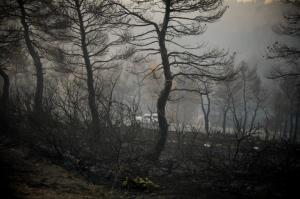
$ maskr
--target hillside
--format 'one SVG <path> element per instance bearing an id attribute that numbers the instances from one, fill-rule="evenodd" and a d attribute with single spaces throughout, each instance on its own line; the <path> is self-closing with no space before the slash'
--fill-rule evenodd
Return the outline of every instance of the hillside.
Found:
<path id="1" fill-rule="evenodd" d="M 95 198 L 99 199 L 132 198 L 140 199 L 155 198 L 165 198 L 154 194 L 145 193 L 141 191 L 135 191 L 130 193 L 125 189 L 120 189 L 112 191 L 102 186 L 92 184 L 85 180 L 84 177 L 76 173 L 67 171 L 63 168 L 52 163 L 46 158 L 35 153 L 28 148 L 23 146 L 1 145 L 0 148 L 0 180 L 1 194 L 6 196 L 6 198 L 13 199 L 59 199 L 78 199 L 85 198 L 90 199 Z"/>

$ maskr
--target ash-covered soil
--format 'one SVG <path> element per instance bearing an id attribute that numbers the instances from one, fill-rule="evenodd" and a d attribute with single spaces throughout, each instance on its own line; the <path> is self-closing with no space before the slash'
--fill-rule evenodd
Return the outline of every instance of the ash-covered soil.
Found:
<path id="1" fill-rule="evenodd" d="M 123 199 L 138 199 L 159 198 L 164 199 L 173 197 L 167 197 L 161 196 L 157 193 L 145 193 L 139 190 L 131 191 L 126 189 L 118 188 L 112 190 L 106 187 L 90 183 L 82 176 L 76 173 L 68 171 L 61 167 L 54 164 L 46 158 L 23 146 L 1 145 L 0 148 L 0 179 L 1 195 L 6 197 L 2 197 L 0 198 L 15 199 L 79 199 L 83 198 L 92 199 Z"/>

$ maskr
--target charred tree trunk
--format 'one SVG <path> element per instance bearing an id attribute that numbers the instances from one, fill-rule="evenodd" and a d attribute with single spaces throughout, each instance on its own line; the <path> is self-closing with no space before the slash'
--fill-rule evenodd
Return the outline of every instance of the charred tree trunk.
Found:
<path id="1" fill-rule="evenodd" d="M 254 111 L 254 116 L 253 114 L 252 119 L 249 131 L 249 136 L 251 134 L 254 124 L 257 114 L 260 104 L 258 102 L 257 105 Z"/>
<path id="2" fill-rule="evenodd" d="M 299 107 L 300 97 L 298 92 L 297 107 L 296 112 L 296 116 L 295 121 L 296 119 L 295 124 L 295 129 L 294 133 L 293 142 L 296 142 L 297 138 L 298 129 L 298 125 L 299 111 Z"/>
<path id="3" fill-rule="evenodd" d="M 179 128 L 179 113 L 180 99 L 177 103 L 176 110 L 176 129 L 178 132 Z"/>
<path id="4" fill-rule="evenodd" d="M 167 50 L 165 45 L 165 41 L 166 31 L 168 26 L 170 11 L 170 1 L 166 1 L 166 7 L 163 25 L 161 31 L 157 30 L 158 37 L 161 57 L 164 70 L 164 75 L 165 81 L 164 88 L 161 90 L 160 95 L 157 101 L 157 109 L 159 126 L 158 135 L 159 133 L 159 138 L 157 143 L 155 147 L 155 154 L 157 160 L 161 153 L 163 149 L 167 138 L 168 132 L 168 128 L 169 126 L 166 119 L 165 110 L 167 101 L 171 90 L 173 77 L 171 74 L 170 65 Z"/>
<path id="5" fill-rule="evenodd" d="M 291 108 L 290 112 L 291 110 L 290 115 L 290 128 L 289 137 L 290 141 L 292 141 L 293 135 L 293 108 Z"/>
<path id="6" fill-rule="evenodd" d="M 167 55 L 167 51 L 164 45 L 165 44 L 161 44 L 162 50 L 161 54 L 163 63 L 164 69 L 165 82 L 164 87 L 160 93 L 160 95 L 157 101 L 157 109 L 158 115 L 159 129 L 158 134 L 159 132 L 159 139 L 156 145 L 155 150 L 157 158 L 158 158 L 161 152 L 162 151 L 166 141 L 168 132 L 168 124 L 166 119 L 165 110 L 166 105 L 169 95 L 172 85 L 172 78 L 170 69 L 169 62 Z"/>
<path id="7" fill-rule="evenodd" d="M 227 107 L 224 112 L 223 117 L 223 126 L 222 124 L 223 130 L 223 134 L 227 133 L 226 132 L 226 128 L 227 116 L 227 112 L 229 111 L 230 107 L 230 93 L 228 96 L 227 105 Z M 226 85 L 227 85 L 227 93 L 229 93 L 229 88 L 228 82 Z"/>
<path id="8" fill-rule="evenodd" d="M 284 123 L 283 137 L 285 140 L 287 137 L 287 130 L 288 124 L 288 120 L 286 119 Z"/>
<path id="9" fill-rule="evenodd" d="M 81 47 L 83 54 L 83 56 L 87 73 L 87 77 L 88 95 L 88 99 L 89 107 L 91 111 L 93 125 L 97 133 L 99 133 L 99 127 L 98 129 L 99 123 L 99 116 L 96 103 L 96 97 L 94 85 L 93 72 L 91 64 L 89 57 L 86 41 L 86 34 L 83 21 L 82 14 L 80 8 L 80 4 L 78 0 L 76 0 L 75 3 L 79 21 L 81 37 Z"/>
<path id="10" fill-rule="evenodd" d="M 165 111 L 166 103 L 168 99 L 169 95 L 172 85 L 172 81 L 171 79 L 167 80 L 166 78 L 164 87 L 160 94 L 160 95 L 157 101 L 158 120 L 159 124 L 159 128 L 158 132 L 159 136 L 159 139 L 157 143 L 155 149 L 156 155 L 158 158 L 160 154 L 163 149 L 164 146 L 167 138 L 168 132 L 168 128 L 169 126 L 166 119 Z"/>
<path id="11" fill-rule="evenodd" d="M 201 107 L 204 115 L 205 125 L 205 129 L 206 133 L 209 133 L 209 121 L 210 105 L 210 99 L 208 95 L 206 95 L 207 97 L 208 103 L 208 107 L 207 112 L 204 107 L 204 103 L 202 95 L 201 96 Z"/>
<path id="12" fill-rule="evenodd" d="M 244 114 L 243 127 L 242 136 L 245 136 L 246 131 L 247 119 L 248 119 L 247 116 L 248 112 L 247 111 L 247 107 L 246 92 L 246 84 L 244 80 L 243 89 L 243 94 L 244 110 Z"/>
<path id="13" fill-rule="evenodd" d="M 2 104 L 2 105 L 4 112 L 5 114 L 5 112 L 9 98 L 9 88 L 10 84 L 9 77 L 4 71 L 4 70 L 0 68 L 0 75 L 3 79 L 4 80 L 3 91 L 1 100 Z"/>
<path id="14" fill-rule="evenodd" d="M 223 134 L 227 133 L 226 132 L 226 123 L 227 113 L 229 110 L 229 106 L 228 106 L 223 115 L 223 126 L 222 124 L 223 130 Z"/>
<path id="15" fill-rule="evenodd" d="M 232 101 L 232 107 L 233 121 L 237 131 L 240 135 L 241 132 L 241 122 L 238 118 L 237 116 L 235 104 L 234 99 L 232 94 L 230 94 L 230 97 Z"/>
<path id="16" fill-rule="evenodd" d="M 24 29 L 24 37 L 26 45 L 28 49 L 29 53 L 32 58 L 33 59 L 36 70 L 37 82 L 35 97 L 35 110 L 39 117 L 40 117 L 42 112 L 43 94 L 43 71 L 42 66 L 41 59 L 38 53 L 34 48 L 31 40 L 29 34 L 29 26 L 26 21 L 26 14 L 27 16 L 24 6 L 24 2 L 21 0 L 17 0 L 19 7 L 21 11 L 21 23 Z"/>

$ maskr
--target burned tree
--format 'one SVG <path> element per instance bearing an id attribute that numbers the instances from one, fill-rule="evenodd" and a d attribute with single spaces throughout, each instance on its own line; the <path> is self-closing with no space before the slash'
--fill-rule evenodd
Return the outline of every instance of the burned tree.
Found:
<path id="1" fill-rule="evenodd" d="M 10 84 L 8 75 L 6 73 L 2 67 L 1 65 L 0 68 L 0 75 L 3 79 L 4 81 L 2 93 L 1 102 L 3 107 L 5 108 L 7 105 L 7 104 L 9 97 L 9 88 Z"/>
<path id="2" fill-rule="evenodd" d="M 254 126 L 260 110 L 261 110 L 266 100 L 266 92 L 263 87 L 259 76 L 257 72 L 257 66 L 251 67 L 246 62 L 242 61 L 239 65 L 239 70 L 238 79 L 231 85 L 227 85 L 229 86 L 227 90 L 230 102 L 230 107 L 233 119 L 234 124 L 237 131 L 241 136 L 246 136 L 251 134 L 252 129 Z"/>
<path id="3" fill-rule="evenodd" d="M 285 106 L 285 110 L 283 110 L 289 114 L 285 117 L 290 120 L 289 121 L 289 139 L 295 143 L 298 131 L 298 127 L 299 109 L 299 88 L 295 85 L 299 84 L 299 81 L 295 79 L 286 79 L 280 82 L 280 88 L 284 95 L 284 97 L 285 103 L 283 103 Z M 284 112 L 280 113 L 284 115 Z"/>
<path id="4" fill-rule="evenodd" d="M 64 60 L 66 63 L 64 70 L 71 71 L 75 77 L 84 81 L 87 85 L 88 99 L 88 104 L 92 118 L 92 123 L 98 134 L 100 130 L 98 127 L 100 122 L 98 109 L 98 105 L 96 101 L 97 95 L 95 85 L 95 71 L 111 70 L 118 65 L 110 63 L 117 57 L 108 55 L 110 47 L 121 44 L 121 40 L 118 39 L 110 41 L 108 34 L 112 29 L 117 27 L 119 25 L 112 26 L 108 25 L 108 21 L 114 21 L 113 19 L 108 17 L 110 12 L 112 12 L 111 6 L 107 5 L 107 1 L 94 1 L 82 0 L 66 1 L 60 1 L 60 7 L 63 11 L 59 14 L 70 23 L 65 24 L 67 27 L 67 32 L 58 36 L 65 38 L 65 42 L 63 42 L 58 51 L 58 53 L 64 55 Z M 106 13 L 106 17 L 102 16 Z"/>
<path id="5" fill-rule="evenodd" d="M 2 96 L 0 101 L 2 104 L 3 109 L 5 110 L 8 104 L 9 100 L 9 96 L 10 80 L 9 76 L 7 72 L 10 70 L 13 60 L 16 59 L 16 55 L 19 55 L 22 48 L 21 43 L 19 39 L 19 31 L 15 31 L 16 26 L 14 24 L 10 24 L 5 21 L 5 15 L 1 14 L 3 15 L 0 15 L 0 27 L 4 28 L 0 30 L 0 75 L 3 79 L 3 83 Z"/>
<path id="6" fill-rule="evenodd" d="M 6 71 L 8 69 L 5 67 L 7 60 L 7 55 L 6 53 L 8 49 L 7 49 L 5 45 L 1 45 L 0 48 L 1 57 L 0 58 L 0 76 L 1 76 L 3 80 L 3 84 L 2 95 L 0 99 L 1 105 L 0 107 L 4 109 L 6 109 L 7 104 L 9 99 L 9 92 L 10 82 L 9 77 Z"/>
<path id="7" fill-rule="evenodd" d="M 290 140 L 295 141 L 297 136 L 298 127 L 299 109 L 299 104 L 300 94 L 299 89 L 300 67 L 299 63 L 300 53 L 299 43 L 295 43 L 293 46 L 283 43 L 279 42 L 275 42 L 272 47 L 268 47 L 267 58 L 276 60 L 280 61 L 279 64 L 275 65 L 269 69 L 266 74 L 266 78 L 277 80 L 281 80 L 280 85 L 281 89 L 286 96 L 286 100 L 290 106 L 286 109 L 290 112 L 289 120 L 290 118 Z M 297 38 L 299 42 L 300 32 L 300 14 L 299 10 L 300 6 L 300 2 L 297 0 L 282 0 L 282 2 L 286 4 L 290 4 L 293 6 L 288 10 L 283 12 L 283 17 L 286 23 L 280 23 L 272 27 L 273 32 L 279 35 L 287 36 L 291 38 Z M 287 128 L 287 119 L 285 119 L 284 135 Z M 295 130 L 293 129 L 294 119 L 295 117 Z M 287 111 L 283 111 L 282 116 Z"/>
<path id="8" fill-rule="evenodd" d="M 227 7 L 223 5 L 223 1 L 217 0 L 199 1 L 173 0 L 167 0 L 157 1 L 153 0 L 141 1 L 133 0 L 128 3 L 117 1 L 110 1 L 116 10 L 116 17 L 129 18 L 129 22 L 123 24 L 128 34 L 123 35 L 129 44 L 136 46 L 135 52 L 140 52 L 147 53 L 142 55 L 139 60 L 147 60 L 151 54 L 153 56 L 159 55 L 161 59 L 161 63 L 154 69 L 149 70 L 150 73 L 155 71 L 161 73 L 164 79 L 164 85 L 157 101 L 157 108 L 159 124 L 159 139 L 155 148 L 155 157 L 159 156 L 163 148 L 167 138 L 168 130 L 168 123 L 166 119 L 165 108 L 171 91 L 194 91 L 194 88 L 172 88 L 172 80 L 177 80 L 184 83 L 185 79 L 201 80 L 205 77 L 209 79 L 218 81 L 227 79 L 232 77 L 233 73 L 229 75 L 223 75 L 223 66 L 227 65 L 232 62 L 233 57 L 228 57 L 228 52 L 217 48 L 210 50 L 202 50 L 206 45 L 197 45 L 193 46 L 181 44 L 179 39 L 185 36 L 197 36 L 203 34 L 207 28 L 207 23 L 212 23 L 218 21 L 226 11 Z M 135 34 L 129 31 L 130 28 L 135 28 Z M 177 68 L 176 73 L 174 68 Z"/>
<path id="9" fill-rule="evenodd" d="M 277 66 L 272 67 L 269 72 L 268 70 L 267 77 L 270 79 L 293 78 L 299 78 L 300 76 L 299 60 L 300 56 L 300 50 L 299 46 L 295 45 L 296 46 L 290 46 L 287 44 L 279 42 L 275 42 L 272 46 L 268 48 L 267 58 L 282 61 L 282 63 L 286 65 L 285 67 Z M 282 13 L 285 20 L 285 24 L 281 23 L 277 24 L 272 27 L 273 32 L 279 35 L 288 36 L 292 38 L 298 38 L 299 42 L 300 32 L 300 14 L 299 10 L 300 6 L 300 2 L 298 0 L 292 1 L 294 0 L 282 0 L 283 3 L 288 4 L 292 4 L 294 9 L 291 9 Z"/>
<path id="10" fill-rule="evenodd" d="M 36 72 L 37 82 L 36 80 L 35 103 L 35 108 L 37 115 L 41 115 L 42 111 L 43 97 L 43 75 L 45 71 L 43 71 L 43 60 L 42 62 L 43 54 L 43 50 L 44 44 L 48 43 L 53 40 L 49 38 L 47 32 L 45 32 L 45 27 L 50 26 L 54 23 L 56 18 L 55 12 L 56 8 L 52 0 L 43 1 L 31 0 L 27 1 L 23 0 L 5 0 L 1 2 L 0 7 L 1 13 L 0 15 L 2 20 L 6 22 L 2 24 L 1 31 L 1 35 L 5 34 L 9 31 L 14 33 L 7 38 L 5 42 L 10 43 L 17 41 L 22 41 L 26 47 L 34 65 Z"/>
<path id="11" fill-rule="evenodd" d="M 222 133 L 225 134 L 226 132 L 227 123 L 227 119 L 231 104 L 231 96 L 234 91 L 233 83 L 226 81 L 228 82 L 223 82 L 217 85 L 216 92 L 216 104 L 219 110 L 222 114 Z"/>
<path id="12" fill-rule="evenodd" d="M 196 98 L 192 101 L 194 101 L 201 104 L 201 107 L 204 118 L 204 125 L 206 133 L 210 133 L 210 120 L 209 120 L 211 109 L 211 102 L 214 94 L 213 91 L 214 82 L 209 81 L 204 79 L 204 81 L 201 81 L 197 82 L 196 88 L 198 89 L 198 93 L 195 89 Z M 200 96 L 200 99 L 196 99 L 199 98 Z"/>

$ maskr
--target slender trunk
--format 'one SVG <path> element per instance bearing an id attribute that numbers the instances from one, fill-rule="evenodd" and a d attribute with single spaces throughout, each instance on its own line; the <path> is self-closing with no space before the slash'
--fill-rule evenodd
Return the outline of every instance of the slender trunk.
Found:
<path id="1" fill-rule="evenodd" d="M 78 16 L 80 26 L 81 36 L 81 46 L 86 69 L 87 73 L 87 78 L 88 94 L 89 92 L 88 99 L 89 107 L 91 111 L 93 125 L 96 131 L 100 130 L 99 129 L 98 127 L 99 123 L 99 116 L 96 103 L 96 96 L 94 87 L 93 76 L 93 72 L 90 61 L 87 48 L 86 39 L 86 34 L 83 21 L 82 14 L 80 8 L 80 4 L 77 0 L 75 2 L 76 4 L 76 8 Z"/>
<path id="2" fill-rule="evenodd" d="M 243 80 L 243 96 L 244 108 L 243 106 L 244 110 L 244 116 L 243 127 L 242 136 L 245 136 L 246 129 L 247 117 L 247 106 L 246 91 L 246 77 L 244 77 Z"/>
<path id="3" fill-rule="evenodd" d="M 210 97 L 209 99 L 208 95 L 206 95 L 207 97 L 208 103 L 208 107 L 207 112 L 205 111 L 203 99 L 202 94 L 201 96 L 201 107 L 204 115 L 205 125 L 205 129 L 206 133 L 209 133 L 209 120 L 210 104 Z"/>
<path id="4" fill-rule="evenodd" d="M 287 132 L 288 120 L 286 119 L 284 124 L 283 137 L 283 138 L 287 138 Z"/>
<path id="5" fill-rule="evenodd" d="M 296 119 L 295 124 L 295 129 L 294 133 L 293 142 L 296 142 L 297 138 L 298 128 L 298 124 L 299 110 L 299 99 L 300 101 L 299 97 L 300 97 L 298 93 L 297 108 L 296 117 L 295 121 Z"/>
<path id="6" fill-rule="evenodd" d="M 19 7 L 21 11 L 21 22 L 24 29 L 24 36 L 26 45 L 28 49 L 29 53 L 32 58 L 33 59 L 36 70 L 37 82 L 37 84 L 35 96 L 35 109 L 39 117 L 41 117 L 42 110 L 43 96 L 43 72 L 42 65 L 40 57 L 38 53 L 34 48 L 31 40 L 29 34 L 29 27 L 26 21 L 26 14 L 27 16 L 24 6 L 24 2 L 21 0 L 17 0 Z"/>
<path id="7" fill-rule="evenodd" d="M 275 122 L 274 129 L 273 140 L 275 140 L 278 128 L 278 121 L 277 123 L 278 119 L 276 117 Z"/>
<path id="8" fill-rule="evenodd" d="M 180 129 L 179 128 L 179 113 L 180 99 L 177 103 L 176 112 L 176 130 Z"/>
<path id="9" fill-rule="evenodd" d="M 235 108 L 235 104 L 232 94 L 230 94 L 230 96 L 232 100 L 232 108 L 233 120 L 235 124 L 237 131 L 240 132 L 241 130 L 241 125 L 239 119 L 238 120 Z"/>
<path id="10" fill-rule="evenodd" d="M 159 139 L 156 145 L 155 150 L 157 158 L 158 158 L 161 152 L 162 151 L 166 141 L 168 132 L 168 128 L 169 126 L 166 119 L 165 110 L 167 100 L 169 96 L 170 91 L 172 86 L 172 82 L 171 78 L 165 80 L 165 84 L 163 89 L 161 92 L 159 97 L 157 101 L 157 109 L 158 115 L 159 129 L 158 133 L 159 135 Z"/>
<path id="11" fill-rule="evenodd" d="M 236 145 L 236 149 L 233 159 L 233 164 L 235 164 L 236 163 L 239 152 L 239 150 L 240 144 L 242 140 L 238 138 L 237 134 L 236 137 L 236 143 L 237 141 Z"/>
<path id="12" fill-rule="evenodd" d="M 280 130 L 279 134 L 279 138 L 283 137 L 282 136 L 282 123 L 280 118 L 279 125 L 279 132 Z"/>
<path id="13" fill-rule="evenodd" d="M 244 98 L 244 116 L 243 127 L 242 136 L 245 136 L 246 131 L 247 119 L 247 113 L 248 115 L 247 110 L 247 102 Z"/>
<path id="14" fill-rule="evenodd" d="M 206 120 L 207 124 L 206 131 L 209 132 L 210 125 L 209 122 L 210 106 L 211 104 L 210 103 L 210 99 L 208 95 L 209 94 L 206 95 L 208 102 L 208 106 Z"/>
<path id="15" fill-rule="evenodd" d="M 206 133 L 209 133 L 209 120 L 207 115 L 204 115 L 205 123 L 205 129 Z"/>
<path id="16" fill-rule="evenodd" d="M 14 76 L 15 78 L 14 82 L 15 84 L 15 88 L 16 96 L 18 99 L 19 95 L 18 83 L 18 79 L 17 74 L 19 73 L 15 72 Z"/>
<path id="17" fill-rule="evenodd" d="M 297 111 L 295 126 L 295 130 L 294 133 L 293 142 L 296 142 L 297 138 L 298 128 L 298 122 L 299 118 L 298 120 L 299 114 Z"/>
<path id="18" fill-rule="evenodd" d="M 252 118 L 251 124 L 249 132 L 250 135 L 252 130 L 252 129 L 254 125 L 255 120 L 257 115 L 257 112 L 259 107 L 259 103 L 257 103 L 257 105 L 255 109 L 254 114 Z"/>
<path id="19" fill-rule="evenodd" d="M 7 105 L 9 98 L 9 88 L 10 84 L 9 77 L 0 67 L 0 75 L 3 79 L 4 81 L 3 88 L 2 99 L 1 99 L 3 110 L 6 110 Z M 4 112 L 5 114 L 5 111 Z"/>
<path id="20" fill-rule="evenodd" d="M 230 107 L 230 98 L 229 89 L 229 85 L 228 83 L 226 84 L 227 88 L 228 97 L 227 102 L 227 108 L 226 108 L 224 113 L 223 116 L 223 126 L 222 124 L 223 130 L 223 134 L 227 133 L 226 132 L 226 127 L 227 113 L 229 111 Z"/>
<path id="21" fill-rule="evenodd" d="M 223 126 L 222 124 L 223 130 L 223 134 L 227 133 L 226 132 L 226 121 L 227 113 L 229 110 L 229 106 L 228 106 L 223 115 Z"/>
<path id="22" fill-rule="evenodd" d="M 164 73 L 165 81 L 164 88 L 161 90 L 160 95 L 157 101 L 157 108 L 159 127 L 158 133 L 159 137 L 158 141 L 155 147 L 155 158 L 158 159 L 165 144 L 167 138 L 168 132 L 168 128 L 169 126 L 166 119 L 165 111 L 166 105 L 172 85 L 172 82 L 173 78 L 171 74 L 170 66 L 168 56 L 167 50 L 165 44 L 165 40 L 166 32 L 169 20 L 170 10 L 170 1 L 166 1 L 165 15 L 164 18 L 163 26 L 160 32 L 157 29 L 157 32 L 159 40 L 159 44 L 162 62 L 163 67 L 164 69 Z"/>
<path id="23" fill-rule="evenodd" d="M 290 117 L 290 128 L 289 137 L 290 141 L 292 141 L 293 129 L 293 110 L 292 108 L 291 108 L 290 112 L 291 110 Z"/>
<path id="24" fill-rule="evenodd" d="M 141 96 L 141 87 L 139 78 L 137 77 L 139 83 L 138 88 L 138 101 L 137 105 L 138 103 L 137 108 L 141 107 L 140 106 Z"/>

